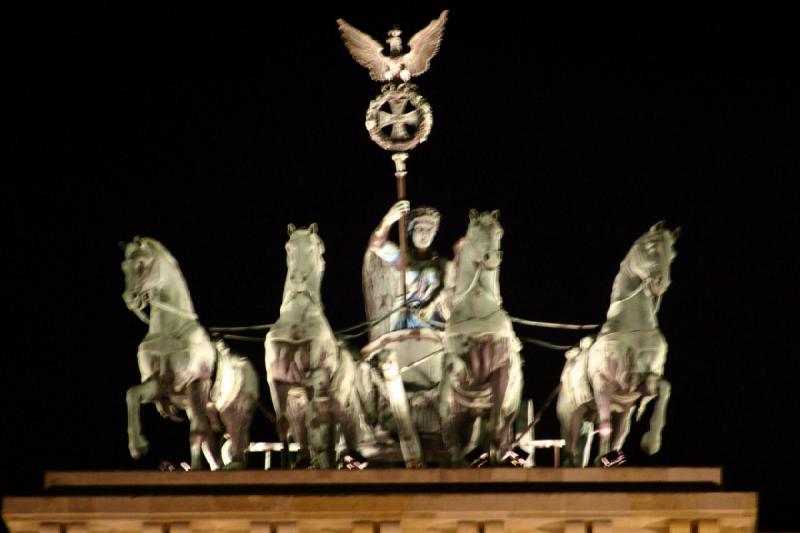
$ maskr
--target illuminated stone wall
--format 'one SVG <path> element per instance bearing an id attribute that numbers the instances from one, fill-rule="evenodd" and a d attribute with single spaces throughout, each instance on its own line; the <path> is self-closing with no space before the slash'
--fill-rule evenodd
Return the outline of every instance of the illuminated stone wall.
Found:
<path id="1" fill-rule="evenodd" d="M 32 531 L 64 532 L 103 531 L 187 532 L 191 531 L 282 532 L 499 532 L 600 533 L 645 531 L 671 533 L 703 533 L 756 531 L 757 497 L 755 493 L 734 493 L 721 491 L 717 469 L 626 469 L 610 470 L 495 469 L 489 470 L 378 470 L 358 472 L 330 471 L 279 472 L 151 473 L 56 474 L 48 476 L 46 496 L 5 498 L 2 515 L 11 532 Z"/>

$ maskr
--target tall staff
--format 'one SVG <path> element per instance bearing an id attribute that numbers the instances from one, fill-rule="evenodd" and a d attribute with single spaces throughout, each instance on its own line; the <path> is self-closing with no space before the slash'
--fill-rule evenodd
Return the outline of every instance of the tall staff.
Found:
<path id="1" fill-rule="evenodd" d="M 401 258 L 401 268 L 402 274 L 401 279 L 401 283 L 403 299 L 403 306 L 406 313 L 408 312 L 406 278 L 405 274 L 407 269 L 407 224 L 406 215 L 402 214 L 399 221 L 398 231 L 399 233 L 399 243 Z M 405 161 L 408 157 L 408 152 L 399 152 L 392 155 L 392 159 L 395 164 L 395 172 L 398 201 L 406 199 L 406 182 L 405 178 L 407 174 L 405 165 Z"/>
<path id="2" fill-rule="evenodd" d="M 397 200 L 407 199 L 406 182 L 407 171 L 405 163 L 409 156 L 409 151 L 426 140 L 432 127 L 433 119 L 431 107 L 417 91 L 417 86 L 408 82 L 412 77 L 420 75 L 428 70 L 432 58 L 438 51 L 442 39 L 448 12 L 444 10 L 438 17 L 417 33 L 409 40 L 407 53 L 403 48 L 400 29 L 394 28 L 388 32 L 389 56 L 383 54 L 384 45 L 341 19 L 337 20 L 343 41 L 354 59 L 368 70 L 372 79 L 382 83 L 381 94 L 372 100 L 367 110 L 365 124 L 372 140 L 386 151 L 394 152 L 391 157 L 395 165 Z M 408 262 L 406 216 L 402 215 L 399 222 L 399 238 L 403 303 L 407 312 L 407 295 L 405 274 Z"/>

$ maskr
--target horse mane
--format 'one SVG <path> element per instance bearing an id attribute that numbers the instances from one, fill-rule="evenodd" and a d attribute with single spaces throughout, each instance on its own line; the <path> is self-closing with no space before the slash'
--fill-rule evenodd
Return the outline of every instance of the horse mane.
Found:
<path id="1" fill-rule="evenodd" d="M 625 256 L 621 264 L 624 267 L 630 270 L 629 262 L 633 260 L 633 255 L 641 254 L 642 247 L 646 248 L 649 244 L 667 240 L 672 246 L 676 240 L 674 234 L 668 229 L 656 225 L 636 239 Z"/>
<path id="2" fill-rule="evenodd" d="M 177 268 L 178 268 L 178 262 L 172 254 L 168 251 L 166 247 L 157 240 L 153 238 L 149 237 L 141 237 L 140 241 L 153 249 L 155 253 Z"/>

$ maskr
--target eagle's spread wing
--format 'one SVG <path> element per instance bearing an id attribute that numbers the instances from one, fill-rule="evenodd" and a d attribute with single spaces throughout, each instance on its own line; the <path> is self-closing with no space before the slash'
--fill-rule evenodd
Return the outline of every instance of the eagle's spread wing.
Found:
<path id="1" fill-rule="evenodd" d="M 439 49 L 443 34 L 448 13 L 445 9 L 438 18 L 433 20 L 428 26 L 418 32 L 409 40 L 408 45 L 410 50 L 405 57 L 405 65 L 412 76 L 417 76 L 423 73 L 429 68 L 431 59 L 435 56 Z"/>
<path id="2" fill-rule="evenodd" d="M 384 74 L 386 70 L 388 59 L 382 53 L 383 47 L 380 43 L 365 33 L 352 26 L 342 19 L 338 19 L 337 21 L 341 35 L 345 45 L 352 56 L 358 63 L 368 69 L 371 77 L 374 81 L 385 81 Z"/>

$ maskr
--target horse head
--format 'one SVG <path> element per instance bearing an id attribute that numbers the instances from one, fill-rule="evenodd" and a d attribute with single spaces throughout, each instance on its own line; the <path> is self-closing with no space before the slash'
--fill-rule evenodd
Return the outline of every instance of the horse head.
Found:
<path id="1" fill-rule="evenodd" d="M 160 243 L 154 239 L 136 236 L 133 240 L 125 245 L 123 249 L 125 258 L 121 265 L 125 277 L 126 285 L 123 298 L 128 308 L 134 312 L 142 311 L 149 302 L 152 292 L 161 286 L 163 273 L 162 260 L 166 260 L 175 263 L 174 259 Z"/>
<path id="2" fill-rule="evenodd" d="M 307 228 L 298 228 L 293 224 L 288 225 L 289 239 L 286 244 L 287 262 L 287 289 L 291 286 L 292 290 L 298 292 L 306 292 L 308 284 L 315 284 L 317 290 L 325 267 L 323 255 L 325 250 L 323 242 L 319 237 L 317 224 L 313 223 Z"/>
<path id="3" fill-rule="evenodd" d="M 472 260 L 485 270 L 495 270 L 499 267 L 502 260 L 502 253 L 500 245 L 503 234 L 503 229 L 499 222 L 499 210 L 480 213 L 475 209 L 470 209 L 470 221 L 464 242 L 463 249 L 470 248 L 474 256 Z"/>
<path id="4" fill-rule="evenodd" d="M 671 282 L 670 271 L 671 264 L 676 256 L 674 245 L 680 234 L 680 227 L 673 230 L 664 227 L 664 222 L 660 221 L 651 227 L 648 232 L 641 236 L 634 244 L 623 262 L 629 271 L 641 279 L 644 287 L 651 297 L 659 297 L 667 290 Z"/>

